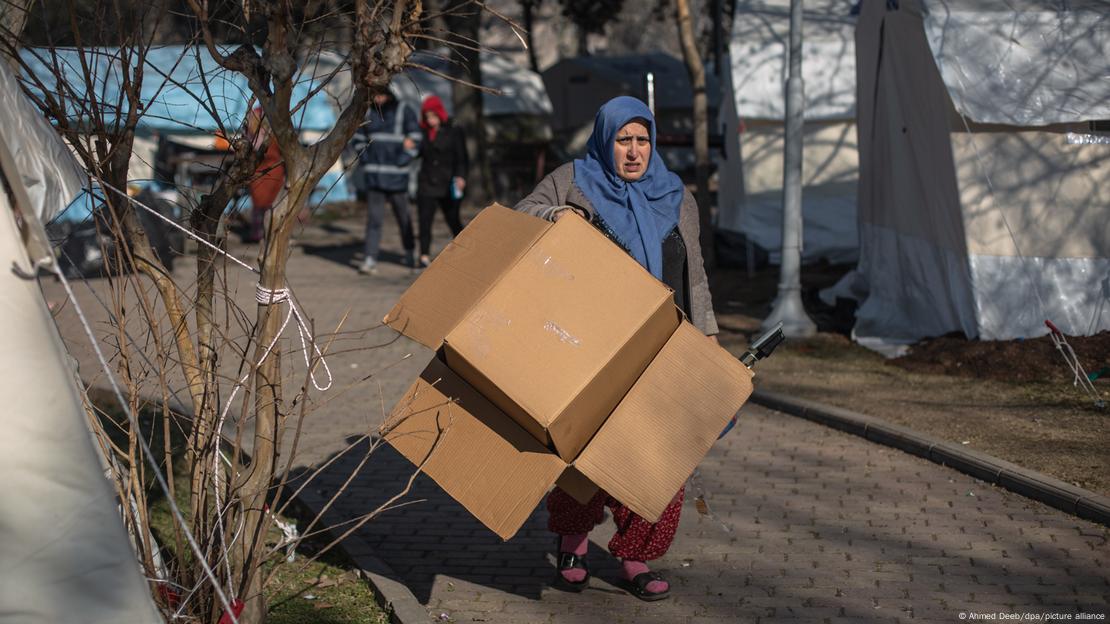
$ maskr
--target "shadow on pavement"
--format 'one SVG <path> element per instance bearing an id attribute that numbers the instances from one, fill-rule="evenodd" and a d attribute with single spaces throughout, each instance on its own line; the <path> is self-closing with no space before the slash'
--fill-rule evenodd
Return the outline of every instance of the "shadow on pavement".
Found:
<path id="1" fill-rule="evenodd" d="M 534 599 L 548 586 L 555 572 L 553 561 L 549 554 L 554 546 L 554 537 L 546 528 L 546 512 L 541 506 L 512 539 L 506 542 L 485 527 L 425 475 L 415 478 L 411 491 L 392 508 L 366 523 L 356 534 L 399 576 L 395 579 L 410 588 L 421 603 L 429 603 L 437 574 Z M 329 459 L 332 463 L 315 479 L 312 487 L 318 496 L 329 499 L 357 469 L 358 473 L 333 505 L 343 517 L 352 518 L 371 512 L 401 490 L 414 471 L 413 465 L 388 445 L 378 447 L 359 470 L 370 448 L 369 441 L 363 440 L 345 453 Z M 617 569 L 617 564 L 595 545 L 591 554 L 591 567 Z M 294 479 L 302 478 L 308 471 L 303 470 Z M 348 443 L 354 443 L 358 438 L 348 438 Z"/>
<path id="2" fill-rule="evenodd" d="M 337 244 L 321 244 L 305 243 L 300 246 L 306 255 L 318 257 L 355 270 L 364 257 L 362 242 L 346 242 Z M 379 255 L 379 262 L 389 264 L 405 266 L 402 254 L 390 251 L 382 250 Z"/>

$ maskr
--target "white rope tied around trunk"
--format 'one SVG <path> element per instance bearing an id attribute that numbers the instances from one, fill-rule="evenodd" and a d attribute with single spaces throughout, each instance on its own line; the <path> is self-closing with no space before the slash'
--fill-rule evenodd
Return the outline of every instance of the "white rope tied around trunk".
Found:
<path id="1" fill-rule="evenodd" d="M 273 350 L 291 320 L 295 319 L 304 359 L 313 386 L 320 392 L 328 390 L 333 382 L 332 373 L 301 311 L 296 305 L 290 288 L 268 289 L 256 283 L 256 301 L 261 305 L 276 305 L 287 302 L 289 308 L 281 326 L 252 370 L 260 366 Z M 100 185 L 116 193 L 131 203 L 180 231 L 189 237 L 251 272 L 257 275 L 260 271 L 208 241 L 203 239 L 153 208 L 132 197 L 125 192 L 100 180 Z M 216 530 L 224 548 L 223 559 L 227 567 L 229 595 L 235 596 L 226 544 L 223 538 L 224 513 L 220 493 L 220 462 L 222 454 L 217 443 L 213 459 L 213 482 L 217 520 Z M 229 410 L 236 396 L 248 379 L 252 371 L 248 370 L 236 383 L 218 419 L 215 433 L 219 440 Z M 308 353 L 310 343 L 327 375 L 327 384 L 321 385 L 318 381 Z M 220 592 L 227 613 L 234 617 L 228 604 Z"/>
<path id="2" fill-rule="evenodd" d="M 333 383 L 332 375 L 324 357 L 316 343 L 311 331 L 293 298 L 291 290 L 287 288 L 268 289 L 257 283 L 256 288 L 256 301 L 262 305 L 274 305 L 288 302 L 289 310 L 286 317 L 277 333 L 279 338 L 291 319 L 295 319 L 298 332 L 302 347 L 302 352 L 311 382 L 318 391 L 327 391 Z M 321 387 L 315 376 L 315 371 L 309 357 L 309 347 L 310 343 L 327 376 L 327 383 Z"/>
<path id="3" fill-rule="evenodd" d="M 322 392 L 328 390 L 333 382 L 333 377 L 325 359 L 316 342 L 289 288 L 268 289 L 260 284 L 256 284 L 256 301 L 261 305 L 271 306 L 286 303 L 289 308 L 281 325 L 253 368 L 245 373 L 236 383 L 218 419 L 215 431 L 218 437 L 221 433 L 228 413 L 239 391 L 246 383 L 252 371 L 260 367 L 273 350 L 291 321 L 295 319 L 304 359 L 311 383 L 318 390 Z M 217 516 L 217 527 L 222 542 L 223 536 L 222 527 L 224 523 L 222 504 L 220 498 L 220 464 L 221 454 L 217 448 L 213 458 L 213 481 L 215 496 L 215 508 Z M 309 357 L 309 348 L 310 344 L 327 376 L 327 384 L 321 385 L 317 380 L 314 367 Z M 228 573 L 230 579 L 230 567 Z"/>

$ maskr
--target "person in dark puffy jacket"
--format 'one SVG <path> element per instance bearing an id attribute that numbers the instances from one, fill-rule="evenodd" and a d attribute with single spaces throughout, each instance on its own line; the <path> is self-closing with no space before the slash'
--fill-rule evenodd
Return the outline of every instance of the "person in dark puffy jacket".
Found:
<path id="1" fill-rule="evenodd" d="M 418 177 L 417 199 L 420 253 L 419 263 L 422 268 L 430 264 L 431 230 L 437 208 L 442 212 L 453 236 L 457 236 L 463 227 L 460 216 L 460 207 L 466 184 L 468 161 L 465 135 L 462 129 L 451 124 L 444 106 L 439 97 L 431 94 L 423 101 L 420 124 L 424 132 L 420 154 L 422 163 Z"/>
<path id="2" fill-rule="evenodd" d="M 352 147 L 359 155 L 360 172 L 367 195 L 368 214 L 365 237 L 365 257 L 359 272 L 371 274 L 376 273 L 379 254 L 385 203 L 389 202 L 400 227 L 406 266 L 414 266 L 414 239 L 407 192 L 411 164 L 418 154 L 418 145 L 421 135 L 416 113 L 410 105 L 385 92 L 376 94 L 365 122 L 355 133 L 352 139 Z"/>

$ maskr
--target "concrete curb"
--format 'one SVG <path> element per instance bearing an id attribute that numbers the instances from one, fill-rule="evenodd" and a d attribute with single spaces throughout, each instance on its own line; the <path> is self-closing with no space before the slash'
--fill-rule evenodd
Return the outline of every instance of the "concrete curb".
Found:
<path id="1" fill-rule="evenodd" d="M 809 420 L 889 446 L 946 466 L 1087 520 L 1110 526 L 1110 499 L 1051 477 L 948 441 L 943 441 L 879 419 L 839 408 L 763 390 L 756 390 L 750 400 L 755 404 Z"/>
<path id="2" fill-rule="evenodd" d="M 377 557 L 373 549 L 360 538 L 353 534 L 346 537 L 338 546 L 352 559 L 369 583 L 381 608 L 387 611 L 393 624 L 415 624 L 419 622 L 430 622 L 433 618 L 398 575 L 383 561 Z M 316 516 L 327 502 L 306 487 L 296 499 Z M 322 522 L 324 526 L 336 526 L 347 520 L 336 515 L 332 509 L 323 514 Z"/>

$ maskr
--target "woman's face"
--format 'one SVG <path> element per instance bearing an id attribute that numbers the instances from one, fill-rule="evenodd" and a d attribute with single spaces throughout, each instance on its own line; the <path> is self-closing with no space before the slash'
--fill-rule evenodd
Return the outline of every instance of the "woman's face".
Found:
<path id="1" fill-rule="evenodd" d="M 638 120 L 633 120 L 618 130 L 614 142 L 614 163 L 617 175 L 627 182 L 633 182 L 641 178 L 646 171 L 651 154 L 650 132 L 645 122 Z"/>
<path id="2" fill-rule="evenodd" d="M 440 126 L 441 120 L 439 116 L 435 112 L 431 111 L 427 111 L 425 114 L 425 120 L 427 125 L 432 128 L 437 128 Z"/>

